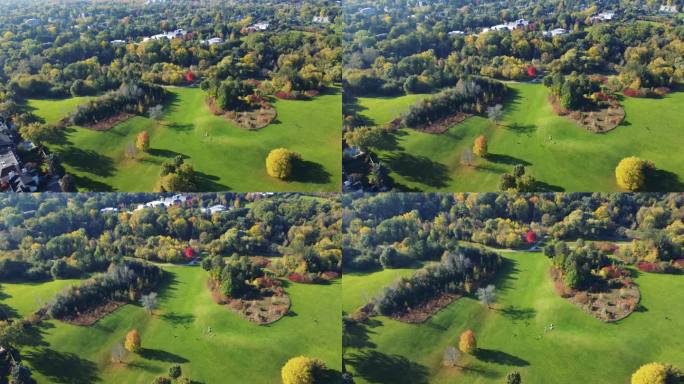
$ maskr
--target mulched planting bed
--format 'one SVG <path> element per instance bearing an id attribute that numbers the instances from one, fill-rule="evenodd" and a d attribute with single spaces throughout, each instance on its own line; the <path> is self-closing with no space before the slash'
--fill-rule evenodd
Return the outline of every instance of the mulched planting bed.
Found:
<path id="1" fill-rule="evenodd" d="M 463 296 L 462 295 L 451 293 L 444 293 L 414 308 L 411 308 L 403 313 L 391 314 L 390 318 L 406 323 L 417 324 L 425 322 L 442 309 L 446 307 L 456 300 Z"/>
<path id="2" fill-rule="evenodd" d="M 424 126 L 415 127 L 411 128 L 426 133 L 437 134 L 442 134 L 446 132 L 451 127 L 464 121 L 473 115 L 460 112 L 456 114 L 436 121 Z"/>
<path id="3" fill-rule="evenodd" d="M 597 110 L 589 111 L 566 110 L 561 107 L 557 99 L 551 94 L 548 101 L 552 104 L 552 108 L 556 114 L 563 116 L 571 120 L 581 127 L 592 133 L 606 133 L 618 127 L 624 120 L 626 114 L 624 108 L 616 102 L 609 106 Z"/>
<path id="4" fill-rule="evenodd" d="M 92 309 L 84 313 L 68 318 L 58 319 L 64 322 L 75 325 L 84 326 L 90 326 L 94 324 L 102 318 L 115 311 L 127 303 L 123 302 L 115 301 L 111 301 Z"/>
<path id="5" fill-rule="evenodd" d="M 551 276 L 554 281 L 556 290 L 562 297 L 581 309 L 588 314 L 604 322 L 613 322 L 621 320 L 628 316 L 638 308 L 640 300 L 640 292 L 637 286 L 629 281 L 623 283 L 622 287 L 610 288 L 604 291 L 600 292 L 579 291 L 565 288 L 561 278 L 561 275 L 556 269 L 551 269 Z"/>
<path id="6" fill-rule="evenodd" d="M 248 299 L 235 299 L 221 294 L 213 284 L 209 281 L 209 287 L 211 290 L 214 301 L 219 304 L 224 306 L 232 312 L 253 323 L 261 325 L 270 324 L 279 320 L 288 313 L 291 303 L 289 296 L 279 287 L 270 292 L 270 295 L 265 295 Z"/>
<path id="7" fill-rule="evenodd" d="M 276 119 L 277 115 L 276 108 L 265 102 L 261 104 L 260 108 L 250 111 L 224 111 L 217 107 L 211 99 L 207 99 L 207 103 L 212 113 L 217 116 L 222 116 L 227 119 L 236 124 L 240 127 L 249 130 L 257 130 L 265 127 L 272 123 Z"/>
<path id="8" fill-rule="evenodd" d="M 102 120 L 94 124 L 88 125 L 84 125 L 84 127 L 92 130 L 99 131 L 106 131 L 121 123 L 126 121 L 135 116 L 136 115 L 125 113 L 120 113 Z"/>

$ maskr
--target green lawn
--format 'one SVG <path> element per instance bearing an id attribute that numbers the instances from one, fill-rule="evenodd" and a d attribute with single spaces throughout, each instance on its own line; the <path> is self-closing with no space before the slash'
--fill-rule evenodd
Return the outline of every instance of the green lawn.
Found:
<path id="1" fill-rule="evenodd" d="M 684 331 L 679 322 L 684 314 L 684 276 L 642 274 L 636 278 L 642 293 L 642 309 L 619 322 L 611 324 L 600 322 L 557 295 L 548 274 L 549 260 L 539 253 L 502 253 L 508 263 L 496 284 L 498 296 L 492 310 L 488 310 L 473 298 L 460 299 L 423 324 L 411 325 L 377 316 L 366 326 L 352 328 L 345 337 L 350 343 L 345 356 L 347 368 L 356 373 L 356 383 L 501 383 L 509 372 L 516 370 L 521 372 L 524 383 L 625 383 L 640 365 L 653 361 L 669 362 L 684 368 Z M 440 362 L 446 345 L 456 345 L 460 333 L 469 328 L 475 332 L 480 351 L 478 356 L 463 356 L 457 368 L 443 368 Z M 363 303 L 356 293 L 365 289 L 376 290 L 380 279 L 389 284 L 395 277 L 390 273 L 380 272 L 361 277 L 343 277 L 343 302 L 345 307 Z M 545 334 L 544 330 L 552 322 L 555 329 Z M 349 282 L 354 288 L 346 289 Z"/>
<path id="2" fill-rule="evenodd" d="M 59 153 L 68 171 L 75 175 L 79 189 L 98 191 L 152 191 L 158 180 L 162 162 L 179 154 L 185 156 L 201 177 L 201 191 L 338 191 L 341 187 L 341 98 L 338 87 L 310 101 L 277 100 L 274 104 L 278 113 L 276 121 L 263 129 L 251 131 L 240 128 L 223 118 L 212 115 L 204 102 L 205 93 L 197 88 L 168 87 L 175 99 L 166 107 L 162 122 L 157 122 L 145 117 L 135 117 L 103 133 L 78 127 L 68 127 L 63 143 L 51 146 L 52 150 Z M 287 182 L 268 177 L 265 170 L 265 158 L 271 149 L 285 147 L 302 154 L 306 164 L 295 180 Z M 57 122 L 85 99 L 80 98 L 59 100 L 29 100 L 29 107 L 39 116 L 51 123 Z M 151 149 L 136 160 L 125 157 L 126 148 L 134 142 L 137 134 L 145 129 L 150 133 Z"/>
<path id="3" fill-rule="evenodd" d="M 181 364 L 184 372 L 198 383 L 225 383 L 229 382 L 274 383 L 280 381 L 280 368 L 291 357 L 301 355 L 322 358 L 331 369 L 339 371 L 341 367 L 341 355 L 340 282 L 334 282 L 329 285 L 290 284 L 286 289 L 292 300 L 291 314 L 271 325 L 259 326 L 242 319 L 228 310 L 214 303 L 206 286 L 207 272 L 198 267 L 166 266 L 169 277 L 168 282 L 160 291 L 160 308 L 151 317 L 139 306 L 127 305 L 102 319 L 92 327 L 79 327 L 56 321 L 45 322 L 21 350 L 24 360 L 30 364 L 39 383 L 150 383 L 156 375 L 166 374 L 168 367 L 175 363 Z M 69 282 L 60 281 L 36 285 L 18 284 L 2 284 L 2 303 L 24 315 L 38 307 L 34 295 L 46 298 L 50 290 L 54 293 Z M 137 328 L 141 334 L 143 351 L 138 355 L 129 354 L 124 364 L 110 363 L 111 349 L 131 328 Z M 213 329 L 211 334 L 206 333 L 209 326 Z"/>
<path id="4" fill-rule="evenodd" d="M 548 91 L 542 84 L 520 83 L 509 83 L 513 93 L 506 104 L 504 120 L 498 127 L 484 117 L 473 117 L 440 135 L 429 134 L 407 129 L 402 130 L 386 143 L 387 148 L 378 151 L 380 157 L 392 171 L 391 175 L 402 188 L 430 191 L 497 191 L 500 175 L 511 170 L 515 164 L 525 164 L 529 173 L 551 190 L 580 191 L 618 191 L 613 171 L 621 159 L 628 156 L 637 156 L 654 161 L 659 170 L 648 190 L 671 191 L 684 191 L 684 162 L 676 155 L 684 143 L 684 121 L 678 106 L 684 104 L 684 92 L 673 93 L 662 99 L 644 99 L 626 98 L 623 102 L 626 112 L 626 121 L 620 126 L 607 134 L 592 134 L 578 127 L 574 122 L 554 114 L 547 100 Z M 406 109 L 414 95 L 397 98 L 360 98 L 358 102 L 361 113 L 378 125 L 387 122 Z M 481 133 L 488 137 L 490 156 L 486 159 L 476 159 L 473 167 L 460 165 L 461 155 L 466 148 L 471 147 L 474 139 Z"/>

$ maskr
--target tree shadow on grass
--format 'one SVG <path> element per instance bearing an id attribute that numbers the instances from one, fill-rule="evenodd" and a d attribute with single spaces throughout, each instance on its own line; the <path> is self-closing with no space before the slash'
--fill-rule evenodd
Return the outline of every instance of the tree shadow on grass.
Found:
<path id="1" fill-rule="evenodd" d="M 341 383 L 342 376 L 342 372 L 329 368 L 325 368 L 317 373 L 316 378 L 316 382 L 333 384 L 337 384 Z"/>
<path id="2" fill-rule="evenodd" d="M 195 126 L 192 124 L 186 124 L 170 123 L 163 126 L 167 127 L 167 128 L 177 132 L 186 132 L 194 130 Z"/>
<path id="3" fill-rule="evenodd" d="M 134 361 L 136 362 L 124 363 L 127 368 L 134 369 L 142 370 L 149 373 L 154 374 L 161 374 L 165 372 L 164 370 L 154 365 L 152 365 L 142 361 Z"/>
<path id="4" fill-rule="evenodd" d="M 72 146 L 65 149 L 60 150 L 58 154 L 61 160 L 66 164 L 77 170 L 94 174 L 98 176 L 105 177 L 112 176 L 115 169 L 113 159 L 107 156 L 101 154 L 93 150 L 86 150 L 78 148 Z"/>
<path id="5" fill-rule="evenodd" d="M 657 169 L 649 173 L 646 183 L 645 192 L 677 192 L 684 191 L 684 185 L 677 174 L 661 169 Z"/>
<path id="6" fill-rule="evenodd" d="M 390 169 L 413 182 L 418 182 L 434 188 L 441 188 L 446 187 L 451 179 L 448 168 L 443 164 L 434 161 L 425 156 L 416 156 L 403 152 L 401 153 L 385 155 L 382 160 L 387 164 Z"/>
<path id="7" fill-rule="evenodd" d="M 196 318 L 193 314 L 183 314 L 172 312 L 166 313 L 160 316 L 163 320 L 169 323 L 174 327 L 181 326 L 187 329 L 194 322 Z"/>
<path id="8" fill-rule="evenodd" d="M 510 319 L 514 322 L 521 321 L 528 321 L 536 317 L 536 310 L 533 308 L 526 308 L 518 307 L 514 305 L 509 305 L 500 310 L 502 315 Z"/>
<path id="9" fill-rule="evenodd" d="M 23 357 L 28 361 L 35 370 L 50 379 L 50 382 L 57 383 L 80 384 L 86 384 L 95 383 L 101 381 L 96 364 L 88 360 L 84 359 L 73 353 L 66 353 L 60 352 L 47 348 L 43 348 L 38 350 L 26 352 Z"/>
<path id="10" fill-rule="evenodd" d="M 565 190 L 564 188 L 560 186 L 554 185 L 538 180 L 536 180 L 535 186 L 535 190 L 539 192 L 564 192 Z"/>
<path id="11" fill-rule="evenodd" d="M 503 365 L 507 365 L 521 367 L 531 365 L 528 361 L 501 351 L 494 350 L 488 349 L 478 348 L 475 353 L 475 357 L 481 361 Z"/>
<path id="12" fill-rule="evenodd" d="M 537 130 L 537 129 L 536 125 L 529 124 L 525 125 L 516 123 L 512 123 L 505 126 L 506 128 L 507 129 L 512 131 L 517 134 L 525 134 L 529 135 Z"/>
<path id="13" fill-rule="evenodd" d="M 522 159 L 507 155 L 503 154 L 498 154 L 490 153 L 486 155 L 486 159 L 491 162 L 504 164 L 511 165 L 515 165 L 520 164 L 524 166 L 529 166 L 533 164 Z"/>
<path id="14" fill-rule="evenodd" d="M 374 333 L 368 329 L 368 327 L 363 324 L 351 321 L 345 323 L 343 338 L 344 348 L 351 348 L 359 349 L 366 348 L 375 348 L 376 346 L 372 341 L 371 343 L 369 334 Z"/>
<path id="15" fill-rule="evenodd" d="M 0 303 L 0 320 L 4 320 L 15 319 L 19 317 L 20 316 L 18 312 L 12 307 L 6 304 L 2 303 Z"/>
<path id="16" fill-rule="evenodd" d="M 326 184 L 330 182 L 331 174 L 320 164 L 311 161 L 299 160 L 295 166 L 293 176 L 289 179 L 292 181 L 304 182 L 318 184 Z"/>
<path id="17" fill-rule="evenodd" d="M 16 341 L 17 345 L 36 347 L 46 347 L 50 345 L 44 341 L 44 335 L 47 329 L 50 329 L 56 327 L 53 323 L 44 321 L 37 325 L 24 327 L 24 330 Z"/>
<path id="18" fill-rule="evenodd" d="M 495 283 L 497 290 L 503 292 L 511 288 L 513 281 L 518 280 L 517 273 L 520 271 L 517 267 L 517 261 L 512 259 L 506 258 L 504 257 L 496 278 Z"/>
<path id="19" fill-rule="evenodd" d="M 181 153 L 174 151 L 166 149 L 152 148 L 147 149 L 147 153 L 153 156 L 169 158 L 174 158 L 177 156 L 182 156 L 184 160 L 185 159 L 189 157 Z"/>
<path id="20" fill-rule="evenodd" d="M 154 360 L 169 363 L 181 364 L 190 362 L 187 359 L 179 355 L 173 354 L 173 353 L 157 349 L 143 348 L 137 353 L 142 357 L 149 360 Z"/>
<path id="21" fill-rule="evenodd" d="M 197 190 L 204 192 L 210 192 L 229 191 L 232 189 L 228 186 L 218 182 L 219 177 L 211 175 L 201 172 L 195 170 Z"/>
<path id="22" fill-rule="evenodd" d="M 77 187 L 86 189 L 90 191 L 103 192 L 113 192 L 114 188 L 111 185 L 97 181 L 85 176 L 81 176 L 73 174 L 71 174 Z"/>
<path id="23" fill-rule="evenodd" d="M 365 352 L 356 353 L 346 358 L 345 362 L 353 367 L 357 374 L 370 382 L 376 383 L 399 384 L 428 384 L 428 371 L 426 367 L 420 364 L 413 362 L 402 356 L 398 355 L 389 355 L 374 351 L 363 351 Z"/>

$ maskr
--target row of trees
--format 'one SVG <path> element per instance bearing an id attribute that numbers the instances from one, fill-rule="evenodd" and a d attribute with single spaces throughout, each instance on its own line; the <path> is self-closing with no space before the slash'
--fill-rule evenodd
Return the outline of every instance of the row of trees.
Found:
<path id="1" fill-rule="evenodd" d="M 137 300 L 138 296 L 156 286 L 161 282 L 163 275 L 162 269 L 153 265 L 135 261 L 128 261 L 120 264 L 112 264 L 107 272 L 97 275 L 77 286 L 70 286 L 60 293 L 56 295 L 54 299 L 45 305 L 44 310 L 50 316 L 57 319 L 63 319 L 86 313 L 89 310 L 111 301 L 118 301 L 131 302 Z"/>
<path id="2" fill-rule="evenodd" d="M 391 286 L 385 288 L 383 292 L 373 300 L 377 309 L 383 315 L 389 315 L 401 313 L 420 304 L 446 293 L 472 292 L 475 286 L 492 277 L 498 270 L 502 262 L 501 257 L 496 253 L 477 247 L 461 247 L 452 252 L 444 254 L 440 263 L 430 265 L 415 272 L 412 276 L 402 278 Z"/>
<path id="3" fill-rule="evenodd" d="M 506 93 L 506 87 L 503 83 L 485 78 L 460 78 L 454 88 L 447 89 L 427 99 L 420 101 L 409 109 L 403 117 L 403 123 L 408 127 L 420 127 L 460 112 L 469 113 L 483 113 L 487 106 L 502 100 Z"/>
<path id="4" fill-rule="evenodd" d="M 149 107 L 162 104 L 165 100 L 168 92 L 162 87 L 151 84 L 139 82 L 132 82 L 127 84 L 123 84 L 117 91 L 113 91 L 79 106 L 70 117 L 70 123 L 77 125 L 91 125 L 114 115 L 121 113 L 142 114 L 146 112 Z"/>

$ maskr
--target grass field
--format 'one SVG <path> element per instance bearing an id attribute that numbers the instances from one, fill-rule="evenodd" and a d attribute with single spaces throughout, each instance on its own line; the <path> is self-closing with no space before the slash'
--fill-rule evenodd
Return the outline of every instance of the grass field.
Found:
<path id="1" fill-rule="evenodd" d="M 150 383 L 156 375 L 165 375 L 169 366 L 175 363 L 181 364 L 184 373 L 198 383 L 274 383 L 280 381 L 280 368 L 291 357 L 302 355 L 321 358 L 330 368 L 339 372 L 341 364 L 340 282 L 334 282 L 329 285 L 290 284 L 286 289 L 292 300 L 291 314 L 268 326 L 254 325 L 214 303 L 206 286 L 207 272 L 198 267 L 182 267 L 164 266 L 169 276 L 165 285 L 160 291 L 160 307 L 151 317 L 139 306 L 127 305 L 102 319 L 92 327 L 80 327 L 56 321 L 45 322 L 22 349 L 23 358 L 32 367 L 39 384 L 48 383 Z M 16 284 L 2 284 L 2 305 L 24 315 L 37 308 L 36 295 L 47 300 L 62 287 L 75 281 L 57 281 L 38 285 Z M 128 354 L 124 364 L 110 363 L 111 349 L 131 328 L 137 328 L 141 334 L 143 350 L 138 354 Z M 212 328 L 211 334 L 207 333 L 208 327 Z"/>
<path id="2" fill-rule="evenodd" d="M 201 180 L 200 191 L 232 190 L 237 191 L 337 191 L 341 188 L 341 96 L 337 88 L 310 101 L 277 100 L 274 104 L 278 114 L 275 122 L 258 131 L 250 131 L 240 128 L 223 118 L 212 115 L 204 102 L 205 94 L 201 89 L 169 87 L 174 99 L 166 108 L 162 121 L 158 122 L 145 117 L 135 117 L 103 133 L 78 127 L 68 128 L 63 142 L 51 146 L 51 150 L 59 153 L 68 172 L 74 175 L 80 190 L 106 191 L 152 191 L 158 180 L 162 162 L 177 155 L 184 155 L 199 174 Z M 293 181 L 285 182 L 269 177 L 265 170 L 265 159 L 271 149 L 284 147 L 301 153 L 305 162 L 304 168 Z M 73 98 L 60 100 L 30 100 L 28 104 L 34 113 L 50 123 L 58 122 L 86 98 Z M 137 134 L 145 129 L 150 135 L 151 149 L 146 154 L 138 153 L 138 160 L 125 157 L 126 148 L 134 142 Z"/>
<path id="3" fill-rule="evenodd" d="M 507 262 L 496 284 L 498 293 L 497 301 L 489 310 L 471 297 L 460 299 L 423 324 L 411 325 L 377 316 L 366 326 L 352 328 L 344 338 L 349 341 L 345 356 L 346 367 L 355 373 L 356 383 L 501 383 L 509 371 L 520 370 L 524 383 L 627 383 L 632 372 L 642 364 L 653 361 L 669 362 L 684 368 L 684 330 L 677 321 L 684 315 L 684 276 L 642 274 L 635 279 L 642 292 L 642 308 L 618 323 L 604 323 L 591 317 L 556 294 L 548 273 L 550 261 L 539 253 L 502 253 Z M 343 305 L 347 309 L 364 304 L 358 292 L 367 288 L 370 292 L 395 279 L 395 273 L 380 272 L 361 276 L 343 276 Z M 445 346 L 457 344 L 460 333 L 469 328 L 475 332 L 479 351 L 476 357 L 464 355 L 456 368 L 442 368 L 441 361 Z M 544 334 L 544 328 L 554 323 L 554 330 Z"/>
<path id="4" fill-rule="evenodd" d="M 482 117 L 472 117 L 441 135 L 435 135 L 404 129 L 386 143 L 387 148 L 378 151 L 381 159 L 390 167 L 392 176 L 403 188 L 428 191 L 497 191 L 500 175 L 511 170 L 515 164 L 525 164 L 528 172 L 550 190 L 581 191 L 619 191 L 613 171 L 621 159 L 628 156 L 637 156 L 654 161 L 659 170 L 648 189 L 660 191 L 684 191 L 684 164 L 679 156 L 674 156 L 684 144 L 684 121 L 677 106 L 684 103 L 684 92 L 673 93 L 662 99 L 644 99 L 626 98 L 623 102 L 626 113 L 625 123 L 607 134 L 594 134 L 578 127 L 574 122 L 554 114 L 547 100 L 548 91 L 542 84 L 520 83 L 509 83 L 513 94 L 505 104 L 504 119 L 499 126 Z M 413 95 L 396 98 L 359 98 L 357 107 L 362 115 L 378 125 L 389 121 L 407 108 L 417 97 Z M 472 168 L 460 164 L 461 155 L 481 133 L 489 140 L 489 158 L 476 160 Z"/>

